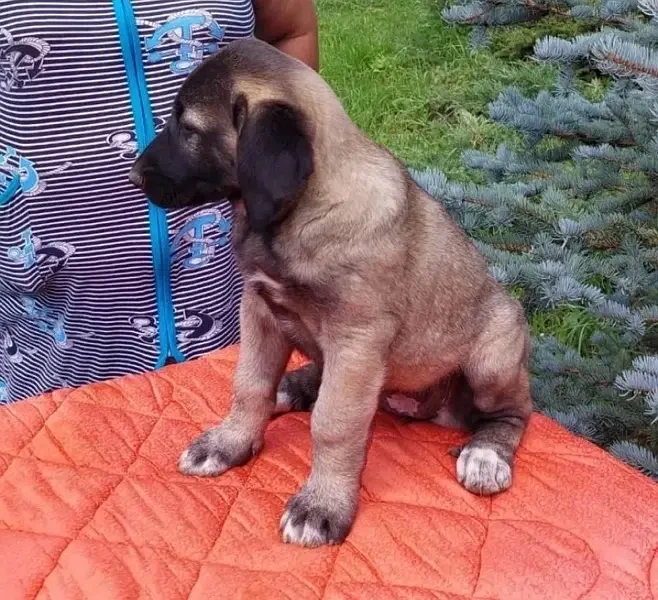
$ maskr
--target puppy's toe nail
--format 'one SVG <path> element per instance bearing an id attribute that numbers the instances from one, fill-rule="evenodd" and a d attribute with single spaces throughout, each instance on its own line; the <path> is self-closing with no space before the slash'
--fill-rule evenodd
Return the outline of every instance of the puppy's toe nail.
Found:
<path id="1" fill-rule="evenodd" d="M 496 473 L 496 482 L 501 490 L 507 488 L 511 483 L 511 469 L 504 460 L 502 465 L 499 464 Z"/>
<path id="2" fill-rule="evenodd" d="M 279 528 L 281 532 L 283 532 L 289 520 L 289 514 L 290 514 L 288 510 L 285 510 L 281 517 L 279 524 Z"/>
<path id="3" fill-rule="evenodd" d="M 459 446 L 455 447 L 453 447 L 449 448 L 448 453 L 451 457 L 458 458 L 461 453 L 463 447 Z"/>
<path id="4" fill-rule="evenodd" d="M 283 526 L 281 531 L 283 540 L 284 542 L 289 544 L 298 543 L 301 537 L 297 527 L 294 527 L 289 519 L 287 519 Z"/>

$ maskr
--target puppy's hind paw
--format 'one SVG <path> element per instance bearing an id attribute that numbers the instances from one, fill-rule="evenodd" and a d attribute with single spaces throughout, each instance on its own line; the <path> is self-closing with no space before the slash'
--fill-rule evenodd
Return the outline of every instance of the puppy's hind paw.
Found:
<path id="1" fill-rule="evenodd" d="M 284 375 L 278 387 L 274 412 L 276 414 L 281 414 L 293 411 L 311 411 L 317 399 L 318 392 L 321 379 L 321 371 L 315 364 L 311 363 L 294 371 L 289 372 Z"/>
<path id="2" fill-rule="evenodd" d="M 457 462 L 457 479 L 468 491 L 480 495 L 492 495 L 503 491 L 509 488 L 512 482 L 512 469 L 506 460 L 500 456 L 496 450 L 490 447 L 472 447 L 468 445 L 460 452 Z"/>

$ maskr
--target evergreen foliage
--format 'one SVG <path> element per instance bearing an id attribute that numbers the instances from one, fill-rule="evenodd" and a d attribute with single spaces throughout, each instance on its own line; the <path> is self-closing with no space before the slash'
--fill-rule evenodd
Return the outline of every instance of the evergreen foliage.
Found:
<path id="1" fill-rule="evenodd" d="M 493 275 L 524 303 L 534 332 L 533 395 L 537 408 L 574 432 L 603 446 L 628 463 L 658 481 L 658 0 L 602 0 L 600 4 L 579 0 L 468 0 L 444 10 L 446 20 L 475 26 L 472 43 L 483 44 L 488 26 L 516 24 L 548 16 L 589 20 L 599 30 L 567 40 L 549 36 L 535 42 L 535 60 L 553 63 L 560 69 L 555 88 L 528 99 L 515 89 L 507 89 L 489 106 L 491 119 L 516 131 L 523 140 L 517 149 L 502 144 L 494 155 L 470 150 L 463 158 L 482 183 L 452 183 L 438 170 L 415 171 L 419 184 L 444 203 L 489 259 Z M 586 97 L 584 82 L 599 77 L 606 83 L 600 98 Z"/>

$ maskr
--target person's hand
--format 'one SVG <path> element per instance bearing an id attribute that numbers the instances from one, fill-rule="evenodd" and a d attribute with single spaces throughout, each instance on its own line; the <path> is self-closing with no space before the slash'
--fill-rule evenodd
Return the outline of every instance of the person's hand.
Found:
<path id="1" fill-rule="evenodd" d="M 264 41 L 268 42 L 287 54 L 297 58 L 317 71 L 319 67 L 319 50 L 317 17 L 313 0 L 253 0 L 256 18 L 256 36 Z"/>

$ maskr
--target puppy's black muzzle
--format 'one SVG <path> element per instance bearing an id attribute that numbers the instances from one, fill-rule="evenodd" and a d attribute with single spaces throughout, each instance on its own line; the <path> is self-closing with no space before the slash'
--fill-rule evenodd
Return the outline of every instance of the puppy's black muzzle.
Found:
<path id="1" fill-rule="evenodd" d="M 135 162 L 129 174 L 130 181 L 144 192 L 148 199 L 161 208 L 173 209 L 219 201 L 224 198 L 232 199 L 240 195 L 236 185 L 222 181 L 214 172 L 215 180 L 196 172 L 185 164 L 185 159 L 177 149 L 169 146 L 169 137 L 163 131 L 153 141 Z"/>

